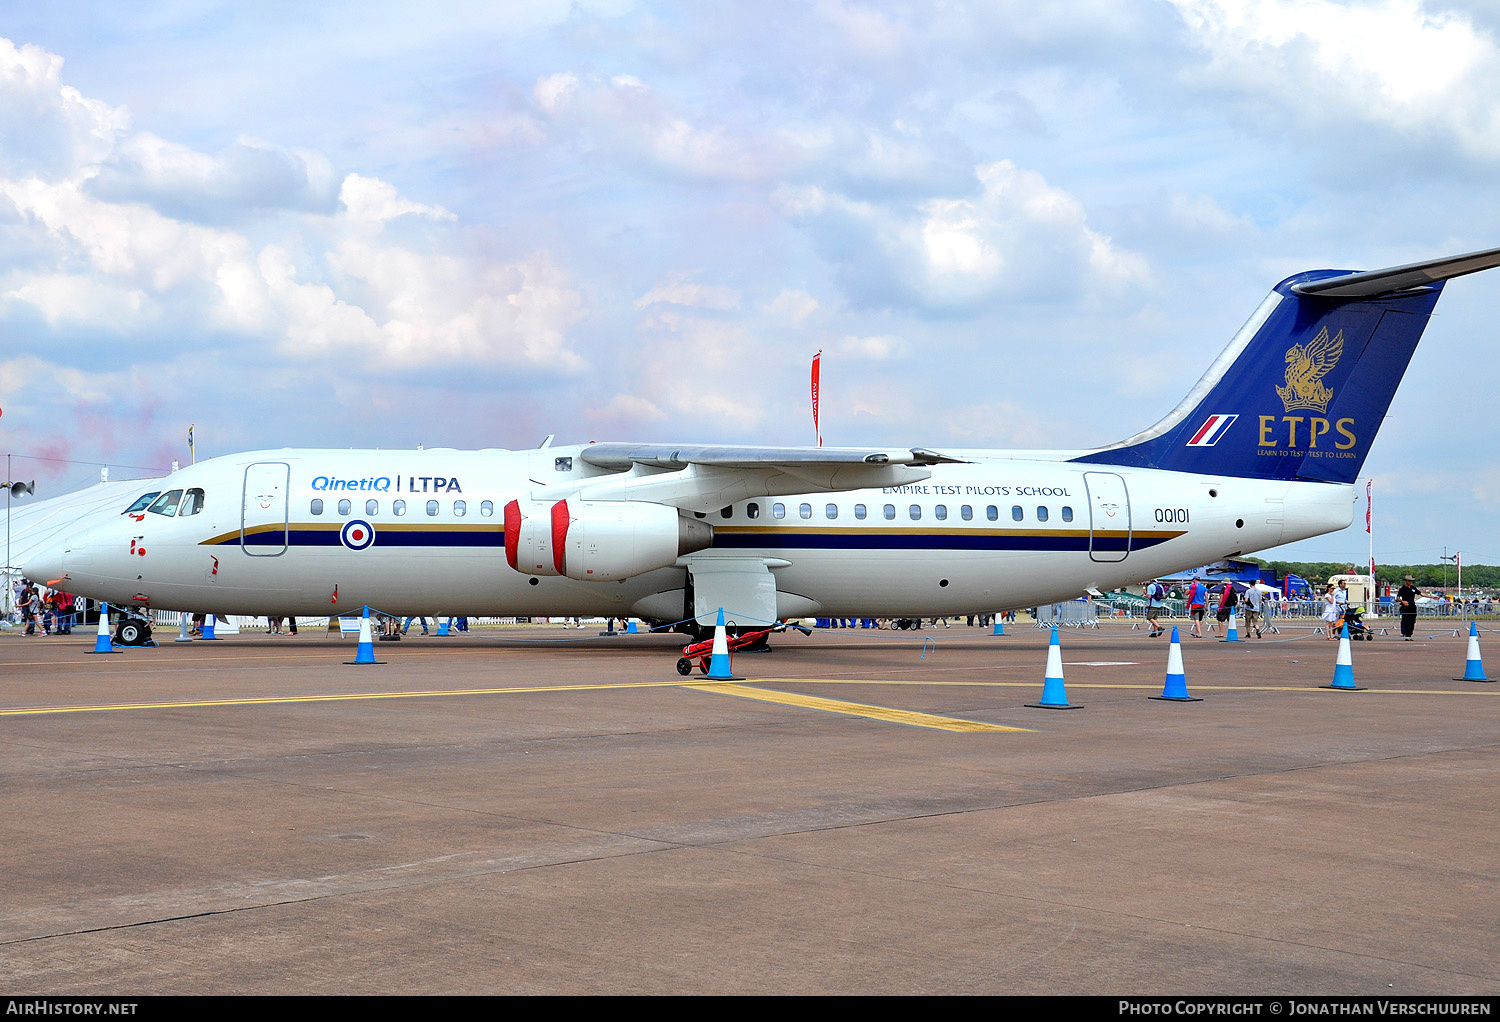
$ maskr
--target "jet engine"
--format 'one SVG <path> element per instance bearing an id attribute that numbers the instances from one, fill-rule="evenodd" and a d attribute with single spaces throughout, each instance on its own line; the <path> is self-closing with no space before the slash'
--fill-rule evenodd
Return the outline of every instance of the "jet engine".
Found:
<path id="1" fill-rule="evenodd" d="M 513 500 L 504 507 L 505 544 L 507 561 L 514 570 L 530 575 L 555 576 L 562 573 L 555 565 L 553 546 L 553 516 L 551 503 Z"/>
<path id="2" fill-rule="evenodd" d="M 515 570 L 534 575 L 564 575 L 577 580 L 614 581 L 671 565 L 679 556 L 709 547 L 713 540 L 713 527 L 702 521 L 682 516 L 675 507 L 640 501 L 589 501 L 576 499 L 547 503 L 511 501 L 504 510 L 507 559 Z"/>

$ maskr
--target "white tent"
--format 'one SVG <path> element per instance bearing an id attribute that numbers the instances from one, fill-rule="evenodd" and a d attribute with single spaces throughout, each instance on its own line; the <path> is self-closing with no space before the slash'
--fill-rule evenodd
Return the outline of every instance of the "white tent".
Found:
<path id="1" fill-rule="evenodd" d="M 66 495 L 42 500 L 26 497 L 11 499 L 6 521 L 4 565 L 0 570 L 4 583 L 0 601 L 6 619 L 13 613 L 14 584 L 21 576 L 22 569 L 31 556 L 50 545 L 64 539 L 77 528 L 79 521 L 98 511 L 113 508 L 123 511 L 136 497 L 155 488 L 153 479 L 135 479 L 112 482 L 102 482 Z"/>

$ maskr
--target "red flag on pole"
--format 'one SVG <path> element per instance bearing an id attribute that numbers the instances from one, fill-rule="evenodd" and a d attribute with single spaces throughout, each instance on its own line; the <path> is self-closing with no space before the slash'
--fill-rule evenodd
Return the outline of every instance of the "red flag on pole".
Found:
<path id="1" fill-rule="evenodd" d="M 821 349 L 813 358 L 811 368 L 811 396 L 812 414 L 818 446 L 823 446 L 819 417 L 819 401 L 821 354 Z"/>
<path id="2" fill-rule="evenodd" d="M 1373 479 L 1367 482 L 1367 502 L 1366 529 L 1367 533 L 1371 533 L 1372 497 L 1372 489 Z"/>

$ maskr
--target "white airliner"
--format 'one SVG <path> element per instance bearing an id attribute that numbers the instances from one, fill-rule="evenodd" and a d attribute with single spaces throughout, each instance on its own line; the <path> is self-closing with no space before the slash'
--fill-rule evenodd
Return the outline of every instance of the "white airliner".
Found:
<path id="1" fill-rule="evenodd" d="M 1500 249 L 1375 271 L 1308 270 L 1278 284 L 1186 398 L 1158 424 L 1124 441 L 1089 451 L 900 450 L 601 443 L 520 451 L 266 450 L 206 461 L 157 480 L 128 507 L 112 511 L 28 562 L 26 575 L 120 606 L 250 615 L 356 614 L 362 605 L 390 613 L 634 616 L 691 630 L 712 625 L 720 608 L 742 627 L 802 616 L 927 616 L 1023 608 L 1058 601 L 1344 528 L 1352 521 L 1355 479 L 1446 279 L 1500 265 Z"/>

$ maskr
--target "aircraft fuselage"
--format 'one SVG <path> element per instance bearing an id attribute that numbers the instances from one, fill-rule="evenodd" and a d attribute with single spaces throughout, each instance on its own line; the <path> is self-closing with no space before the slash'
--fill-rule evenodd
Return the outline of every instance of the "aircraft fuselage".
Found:
<path id="1" fill-rule="evenodd" d="M 970 463 L 931 465 L 928 478 L 907 485 L 742 499 L 708 511 L 680 511 L 713 526 L 713 544 L 668 565 L 612 582 L 533 574 L 512 568 L 506 556 L 503 508 L 510 500 L 587 483 L 596 472 L 578 458 L 583 446 L 531 451 L 264 451 L 207 461 L 142 486 L 143 491 L 202 493 L 184 513 L 170 516 L 148 510 L 121 515 L 70 538 L 55 569 L 62 588 L 117 604 L 232 614 L 334 615 L 367 605 L 391 613 L 460 613 L 474 615 L 633 615 L 674 622 L 693 613 L 683 600 L 688 566 L 714 559 L 765 563 L 775 578 L 777 616 L 924 616 L 1024 608 L 1103 590 L 1346 527 L 1352 519 L 1353 487 L 1339 484 L 1221 477 L 1026 458 L 1003 452 L 961 452 Z"/>

